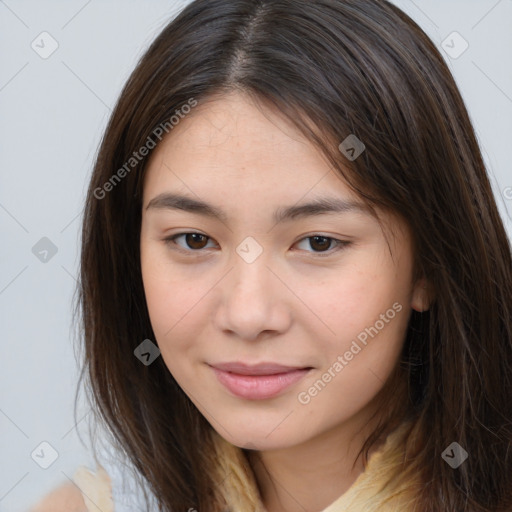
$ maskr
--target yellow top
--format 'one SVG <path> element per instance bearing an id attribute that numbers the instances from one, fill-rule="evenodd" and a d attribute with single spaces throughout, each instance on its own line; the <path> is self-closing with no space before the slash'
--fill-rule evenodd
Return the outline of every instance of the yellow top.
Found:
<path id="1" fill-rule="evenodd" d="M 112 498 L 112 485 L 110 476 L 102 466 L 98 465 L 95 473 L 90 471 L 86 466 L 79 466 L 74 475 L 73 479 L 79 488 L 88 511 L 91 512 L 100 510 L 103 512 L 114 512 L 114 504 Z"/>
<path id="2" fill-rule="evenodd" d="M 370 457 L 366 468 L 347 491 L 321 512 L 403 512 L 414 509 L 414 500 L 420 484 L 417 478 L 412 482 L 410 478 L 405 481 L 393 479 L 387 487 L 385 483 L 388 476 L 399 474 L 403 458 L 403 439 L 405 424 L 389 435 L 384 445 Z M 112 489 L 111 478 L 102 466 L 98 464 L 96 473 L 91 472 L 84 466 L 80 466 L 75 473 L 74 480 L 82 492 L 84 501 L 89 512 L 97 512 L 98 508 L 104 512 L 114 512 L 115 506 L 112 500 Z M 260 510 L 266 510 L 258 498 Z"/>

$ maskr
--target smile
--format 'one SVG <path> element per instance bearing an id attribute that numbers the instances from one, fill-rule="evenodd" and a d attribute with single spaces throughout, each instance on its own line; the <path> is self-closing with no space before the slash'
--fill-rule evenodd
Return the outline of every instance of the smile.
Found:
<path id="1" fill-rule="evenodd" d="M 276 373 L 265 375 L 250 375 L 240 374 L 212 367 L 215 374 L 220 383 L 224 385 L 232 394 L 240 398 L 255 400 L 261 400 L 271 398 L 276 396 L 292 385 L 299 381 L 308 374 L 311 368 L 294 369 L 280 373 Z"/>

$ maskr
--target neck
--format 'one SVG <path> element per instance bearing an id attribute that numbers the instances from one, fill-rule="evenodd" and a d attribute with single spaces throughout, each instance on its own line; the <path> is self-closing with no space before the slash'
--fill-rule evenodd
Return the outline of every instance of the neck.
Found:
<path id="1" fill-rule="evenodd" d="M 249 457 L 266 511 L 271 512 L 295 512 L 299 510 L 306 512 L 320 512 L 336 500 L 349 489 L 364 469 L 362 457 L 358 455 L 367 437 L 376 425 L 377 419 L 368 421 L 375 409 L 375 404 L 370 404 L 355 416 L 315 437 L 295 446 L 263 452 L 250 452 Z M 370 449 L 369 456 L 382 445 L 382 439 Z"/>

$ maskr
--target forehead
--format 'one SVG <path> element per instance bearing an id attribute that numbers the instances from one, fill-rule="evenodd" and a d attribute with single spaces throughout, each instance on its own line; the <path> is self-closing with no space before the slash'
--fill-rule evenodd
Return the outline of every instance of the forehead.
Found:
<path id="1" fill-rule="evenodd" d="M 311 192 L 336 192 L 348 199 L 355 196 L 319 150 L 295 127 L 276 112 L 256 106 L 248 96 L 237 93 L 200 103 L 167 134 L 150 156 L 144 182 L 144 190 L 153 192 L 171 185 L 186 186 L 211 194 L 218 189 L 225 191 L 235 188 L 239 193 L 249 189 L 253 194 L 278 192 L 296 200 Z"/>

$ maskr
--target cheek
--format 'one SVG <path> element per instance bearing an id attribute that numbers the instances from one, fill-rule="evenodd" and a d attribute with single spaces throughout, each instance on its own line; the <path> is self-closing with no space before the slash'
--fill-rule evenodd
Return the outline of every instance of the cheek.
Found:
<path id="1" fill-rule="evenodd" d="M 154 341 L 160 349 L 161 356 L 168 370 L 178 382 L 188 388 L 194 377 L 188 370 L 188 366 L 183 364 L 184 359 L 193 359 L 195 347 L 189 340 L 199 338 L 194 331 L 197 322 L 191 322 L 197 312 L 193 305 L 198 303 L 197 291 L 186 286 L 182 279 L 176 276 L 170 277 L 168 268 L 167 272 L 159 270 L 158 265 L 152 262 L 146 266 L 142 265 L 143 280 L 149 316 L 155 339 Z"/>
<path id="2" fill-rule="evenodd" d="M 173 343 L 174 348 L 178 348 L 182 339 L 184 344 L 187 337 L 193 336 L 194 327 L 198 325 L 197 318 L 199 311 L 199 305 L 202 294 L 196 289 L 185 286 L 181 280 L 166 280 L 160 275 L 147 276 L 144 283 L 146 298 L 151 324 L 155 335 L 160 344 L 165 344 Z"/>
<path id="3" fill-rule="evenodd" d="M 311 311 L 315 312 L 327 328 L 325 332 L 327 336 L 330 331 L 333 338 L 344 339 L 351 334 L 356 334 L 367 326 L 371 325 L 396 301 L 401 299 L 402 295 L 398 290 L 396 277 L 392 275 L 383 267 L 379 268 L 369 260 L 370 264 L 360 263 L 356 266 L 347 266 L 347 270 L 342 270 L 336 274 L 336 279 L 329 278 L 321 282 L 312 283 L 308 288 L 304 286 L 301 298 Z"/>
<path id="4" fill-rule="evenodd" d="M 190 388 L 190 382 L 194 380 L 193 367 L 185 362 L 202 360 L 203 355 L 202 333 L 210 317 L 208 310 L 209 293 L 218 281 L 218 276 L 209 276 L 201 266 L 191 266 L 172 264 L 164 248 L 151 242 L 141 248 L 141 269 L 146 300 L 152 329 L 165 364 L 176 380 Z"/>
<path id="5" fill-rule="evenodd" d="M 376 257 L 360 258 L 358 265 L 350 265 L 350 271 L 338 273 L 336 280 L 326 280 L 309 289 L 301 298 L 321 319 L 323 335 L 312 338 L 316 340 L 317 353 L 323 370 L 336 373 L 338 382 L 347 379 L 346 384 L 358 386 L 366 380 L 385 379 L 393 368 L 399 356 L 407 328 L 410 296 L 410 290 L 408 286 L 409 268 L 403 268 L 398 275 L 395 266 L 391 260 Z M 337 372 L 332 368 L 338 357 L 346 355 L 346 363 L 343 363 L 343 370 Z M 314 325 L 319 326 L 317 318 Z"/>
<path id="6" fill-rule="evenodd" d="M 383 387 L 399 360 L 407 325 L 408 316 L 406 308 L 397 302 L 389 302 L 382 296 L 380 302 L 375 299 L 371 305 L 366 301 L 360 303 L 360 310 L 357 315 L 347 315 L 342 311 L 338 317 L 331 320 L 337 336 L 323 337 L 323 345 L 316 348 L 321 364 L 308 381 L 301 386 L 297 399 L 300 404 L 305 404 L 304 413 L 310 416 L 312 422 L 325 422 L 334 425 L 351 417 L 368 404 Z"/>
<path id="7" fill-rule="evenodd" d="M 145 295 L 149 314 L 154 334 L 160 343 L 166 339 L 173 337 L 175 332 L 179 329 L 180 325 L 187 317 L 187 313 L 199 299 L 197 290 L 192 287 L 184 275 L 179 273 L 169 265 L 161 248 L 151 243 L 141 244 L 141 269 Z"/>

